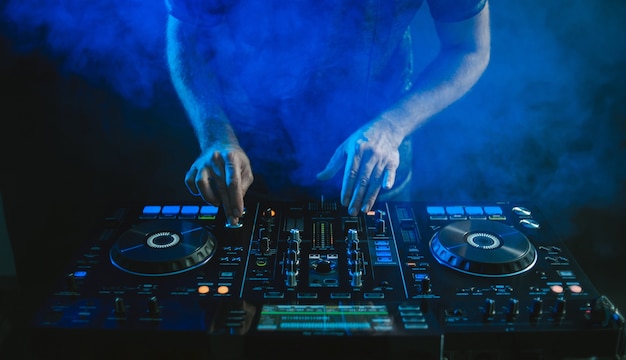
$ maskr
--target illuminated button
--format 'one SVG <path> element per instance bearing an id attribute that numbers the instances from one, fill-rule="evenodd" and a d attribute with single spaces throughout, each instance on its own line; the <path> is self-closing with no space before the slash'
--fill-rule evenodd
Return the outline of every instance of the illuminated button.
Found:
<path id="1" fill-rule="evenodd" d="M 482 207 L 478 206 L 469 206 L 465 207 L 465 212 L 469 215 L 474 216 L 479 215 L 483 215 L 484 213 Z"/>
<path id="2" fill-rule="evenodd" d="M 86 277 L 87 273 L 86 271 L 78 271 L 74 272 L 74 277 L 77 278 L 82 278 Z"/>
<path id="3" fill-rule="evenodd" d="M 486 206 L 485 205 L 484 210 L 487 215 L 502 215 L 503 212 L 501 207 L 497 206 Z"/>
<path id="4" fill-rule="evenodd" d="M 210 290 L 209 286 L 203 285 L 202 285 L 198 287 L 197 290 L 199 294 L 205 294 L 209 293 Z"/>
<path id="5" fill-rule="evenodd" d="M 531 216 L 532 213 L 531 212 L 528 208 L 517 206 L 516 206 L 512 208 L 512 211 L 516 214 L 520 216 Z"/>
<path id="6" fill-rule="evenodd" d="M 200 206 L 200 211 L 198 217 L 200 219 L 215 219 L 216 216 L 219 210 L 219 208 L 215 206 L 211 205 L 205 205 L 201 207 Z"/>
<path id="7" fill-rule="evenodd" d="M 583 289 L 582 288 L 580 285 L 574 284 L 569 286 L 569 290 L 573 293 L 581 293 Z"/>
<path id="8" fill-rule="evenodd" d="M 532 219 L 522 219 L 521 221 L 520 219 L 520 224 L 524 227 L 530 229 L 536 229 L 540 228 L 540 225 L 536 220 Z"/>
<path id="9" fill-rule="evenodd" d="M 230 271 L 224 271 L 220 272 L 219 276 L 221 277 L 232 278 L 234 276 L 234 272 Z"/>
<path id="10" fill-rule="evenodd" d="M 569 270 L 559 270 L 556 272 L 560 275 L 559 276 L 566 278 L 570 278 L 574 277 L 574 275 L 573 271 Z"/>
<path id="11" fill-rule="evenodd" d="M 445 215 L 445 211 L 444 207 L 438 206 L 428 206 L 426 209 L 427 213 L 432 216 L 441 215 Z"/>
<path id="12" fill-rule="evenodd" d="M 564 289 L 562 286 L 558 285 L 551 285 L 550 287 L 551 291 L 558 294 L 563 293 Z"/>
<path id="13" fill-rule="evenodd" d="M 164 206 L 162 209 L 161 213 L 163 216 L 170 217 L 174 217 L 178 215 L 180 211 L 181 207 L 180 206 L 176 206 L 170 205 L 172 206 Z"/>
<path id="14" fill-rule="evenodd" d="M 578 285 L 570 285 L 569 288 L 570 291 L 576 294 L 583 292 L 583 290 L 582 286 Z"/>
<path id="15" fill-rule="evenodd" d="M 227 294 L 229 291 L 229 287 L 224 285 L 217 287 L 217 292 L 220 294 Z"/>
<path id="16" fill-rule="evenodd" d="M 185 207 L 184 205 L 180 211 L 181 218 L 182 217 L 188 218 L 192 218 L 196 217 L 199 211 L 200 207 L 191 205 L 186 205 Z"/>
<path id="17" fill-rule="evenodd" d="M 154 206 L 150 205 L 144 207 L 142 213 L 142 217 L 155 217 L 159 215 L 161 211 L 161 207 L 159 206 Z"/>
<path id="18" fill-rule="evenodd" d="M 447 214 L 454 216 L 464 215 L 464 211 L 463 207 L 459 206 L 447 206 L 445 209 Z"/>
<path id="19" fill-rule="evenodd" d="M 262 267 L 262 266 L 266 266 L 267 264 L 267 259 L 257 259 L 256 261 L 256 265 Z"/>

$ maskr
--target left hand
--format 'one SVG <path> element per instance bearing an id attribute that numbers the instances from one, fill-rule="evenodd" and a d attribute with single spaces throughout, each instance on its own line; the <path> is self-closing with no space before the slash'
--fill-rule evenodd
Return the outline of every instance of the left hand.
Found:
<path id="1" fill-rule="evenodd" d="M 370 210 L 375 202 L 381 187 L 387 190 L 392 188 L 395 181 L 396 172 L 400 163 L 400 157 L 398 149 L 402 141 L 401 137 L 394 133 L 390 127 L 374 122 L 366 125 L 355 132 L 338 147 L 323 171 L 316 175 L 319 180 L 330 180 L 341 168 L 345 164 L 341 195 L 342 206 L 347 206 L 351 216 L 356 216 L 359 211 L 366 212 Z"/>

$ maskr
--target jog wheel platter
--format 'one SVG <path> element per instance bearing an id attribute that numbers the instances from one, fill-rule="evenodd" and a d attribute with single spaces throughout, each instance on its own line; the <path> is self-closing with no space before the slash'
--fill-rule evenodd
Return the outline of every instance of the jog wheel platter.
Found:
<path id="1" fill-rule="evenodd" d="M 451 268 L 465 273 L 482 276 L 493 277 L 509 276 L 519 274 L 528 270 L 534 265 L 537 259 L 536 250 L 526 236 L 514 228 L 505 224 L 484 220 L 469 220 L 449 224 L 434 235 L 430 243 L 431 252 L 440 263 Z"/>
<path id="2" fill-rule="evenodd" d="M 137 225 L 124 232 L 111 249 L 110 258 L 113 265 L 127 272 L 138 275 L 153 276 L 170 275 L 190 270 L 207 262 L 213 255 L 216 241 L 209 229 L 193 222 L 176 220 L 166 221 L 160 220 Z"/>

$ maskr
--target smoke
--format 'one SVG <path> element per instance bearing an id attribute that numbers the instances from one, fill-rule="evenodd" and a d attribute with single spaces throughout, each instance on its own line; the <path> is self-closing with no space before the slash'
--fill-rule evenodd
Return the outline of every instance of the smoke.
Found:
<path id="1" fill-rule="evenodd" d="M 415 136 L 420 149 L 415 153 L 420 171 L 416 176 L 414 193 L 421 198 L 475 200 L 527 200 L 539 205 L 565 235 L 571 235 L 577 225 L 570 222 L 581 207 L 623 209 L 626 179 L 626 62 L 626 48 L 619 45 L 626 30 L 626 4 L 618 1 L 590 2 L 586 1 L 514 2 L 492 1 L 492 54 L 490 66 L 479 82 L 466 97 L 433 120 Z"/>
<path id="2" fill-rule="evenodd" d="M 598 208 L 604 207 L 624 209 L 626 175 L 626 48 L 621 45 L 626 28 L 626 3 L 618 1 L 553 0 L 511 1 L 492 0 L 490 5 L 492 24 L 492 51 L 491 62 L 485 74 L 469 94 L 431 121 L 414 135 L 414 156 L 417 170 L 413 178 L 413 192 L 418 200 L 496 200 L 521 199 L 534 201 L 552 215 L 560 228 L 569 228 L 575 210 L 584 206 Z M 8 0 L 3 13 L 4 21 L 15 29 L 16 50 L 26 52 L 43 47 L 58 64 L 61 71 L 106 84 L 134 105 L 150 107 L 169 86 L 164 56 L 164 35 L 166 8 L 163 1 L 127 0 Z M 431 59 L 437 46 L 427 8 L 423 5 L 414 28 L 414 43 L 422 56 L 415 59 L 417 71 Z M 280 71 L 293 71 L 294 67 L 283 67 Z"/>
<path id="3" fill-rule="evenodd" d="M 14 28 L 17 51 L 26 52 L 43 49 L 60 63 L 59 68 L 63 73 L 78 75 L 95 83 L 110 86 L 123 97 L 140 106 L 148 106 L 152 104 L 158 87 L 167 79 L 163 52 L 166 9 L 163 1 L 121 0 L 98 0 L 92 1 L 70 0 L 34 0 L 30 1 L 8 0 L 3 12 L 4 21 Z"/>

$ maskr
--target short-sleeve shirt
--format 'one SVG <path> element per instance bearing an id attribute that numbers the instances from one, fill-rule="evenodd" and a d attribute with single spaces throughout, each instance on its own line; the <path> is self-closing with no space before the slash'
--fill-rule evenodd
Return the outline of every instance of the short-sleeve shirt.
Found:
<path id="1" fill-rule="evenodd" d="M 237 134 L 241 145 L 250 158 L 256 181 L 266 187 L 268 192 L 282 192 L 291 188 L 302 188 L 321 193 L 337 192 L 341 185 L 341 173 L 330 182 L 319 183 L 314 175 L 322 170 L 338 146 L 358 128 L 392 105 L 410 86 L 412 48 L 407 29 L 425 0 L 278 0 L 256 1 L 234 0 L 166 0 L 170 15 L 197 28 L 197 52 L 210 55 L 207 69 L 216 73 L 221 83 L 221 103 Z M 487 0 L 427 0 L 432 17 L 437 21 L 450 22 L 471 18 L 483 9 Z"/>

